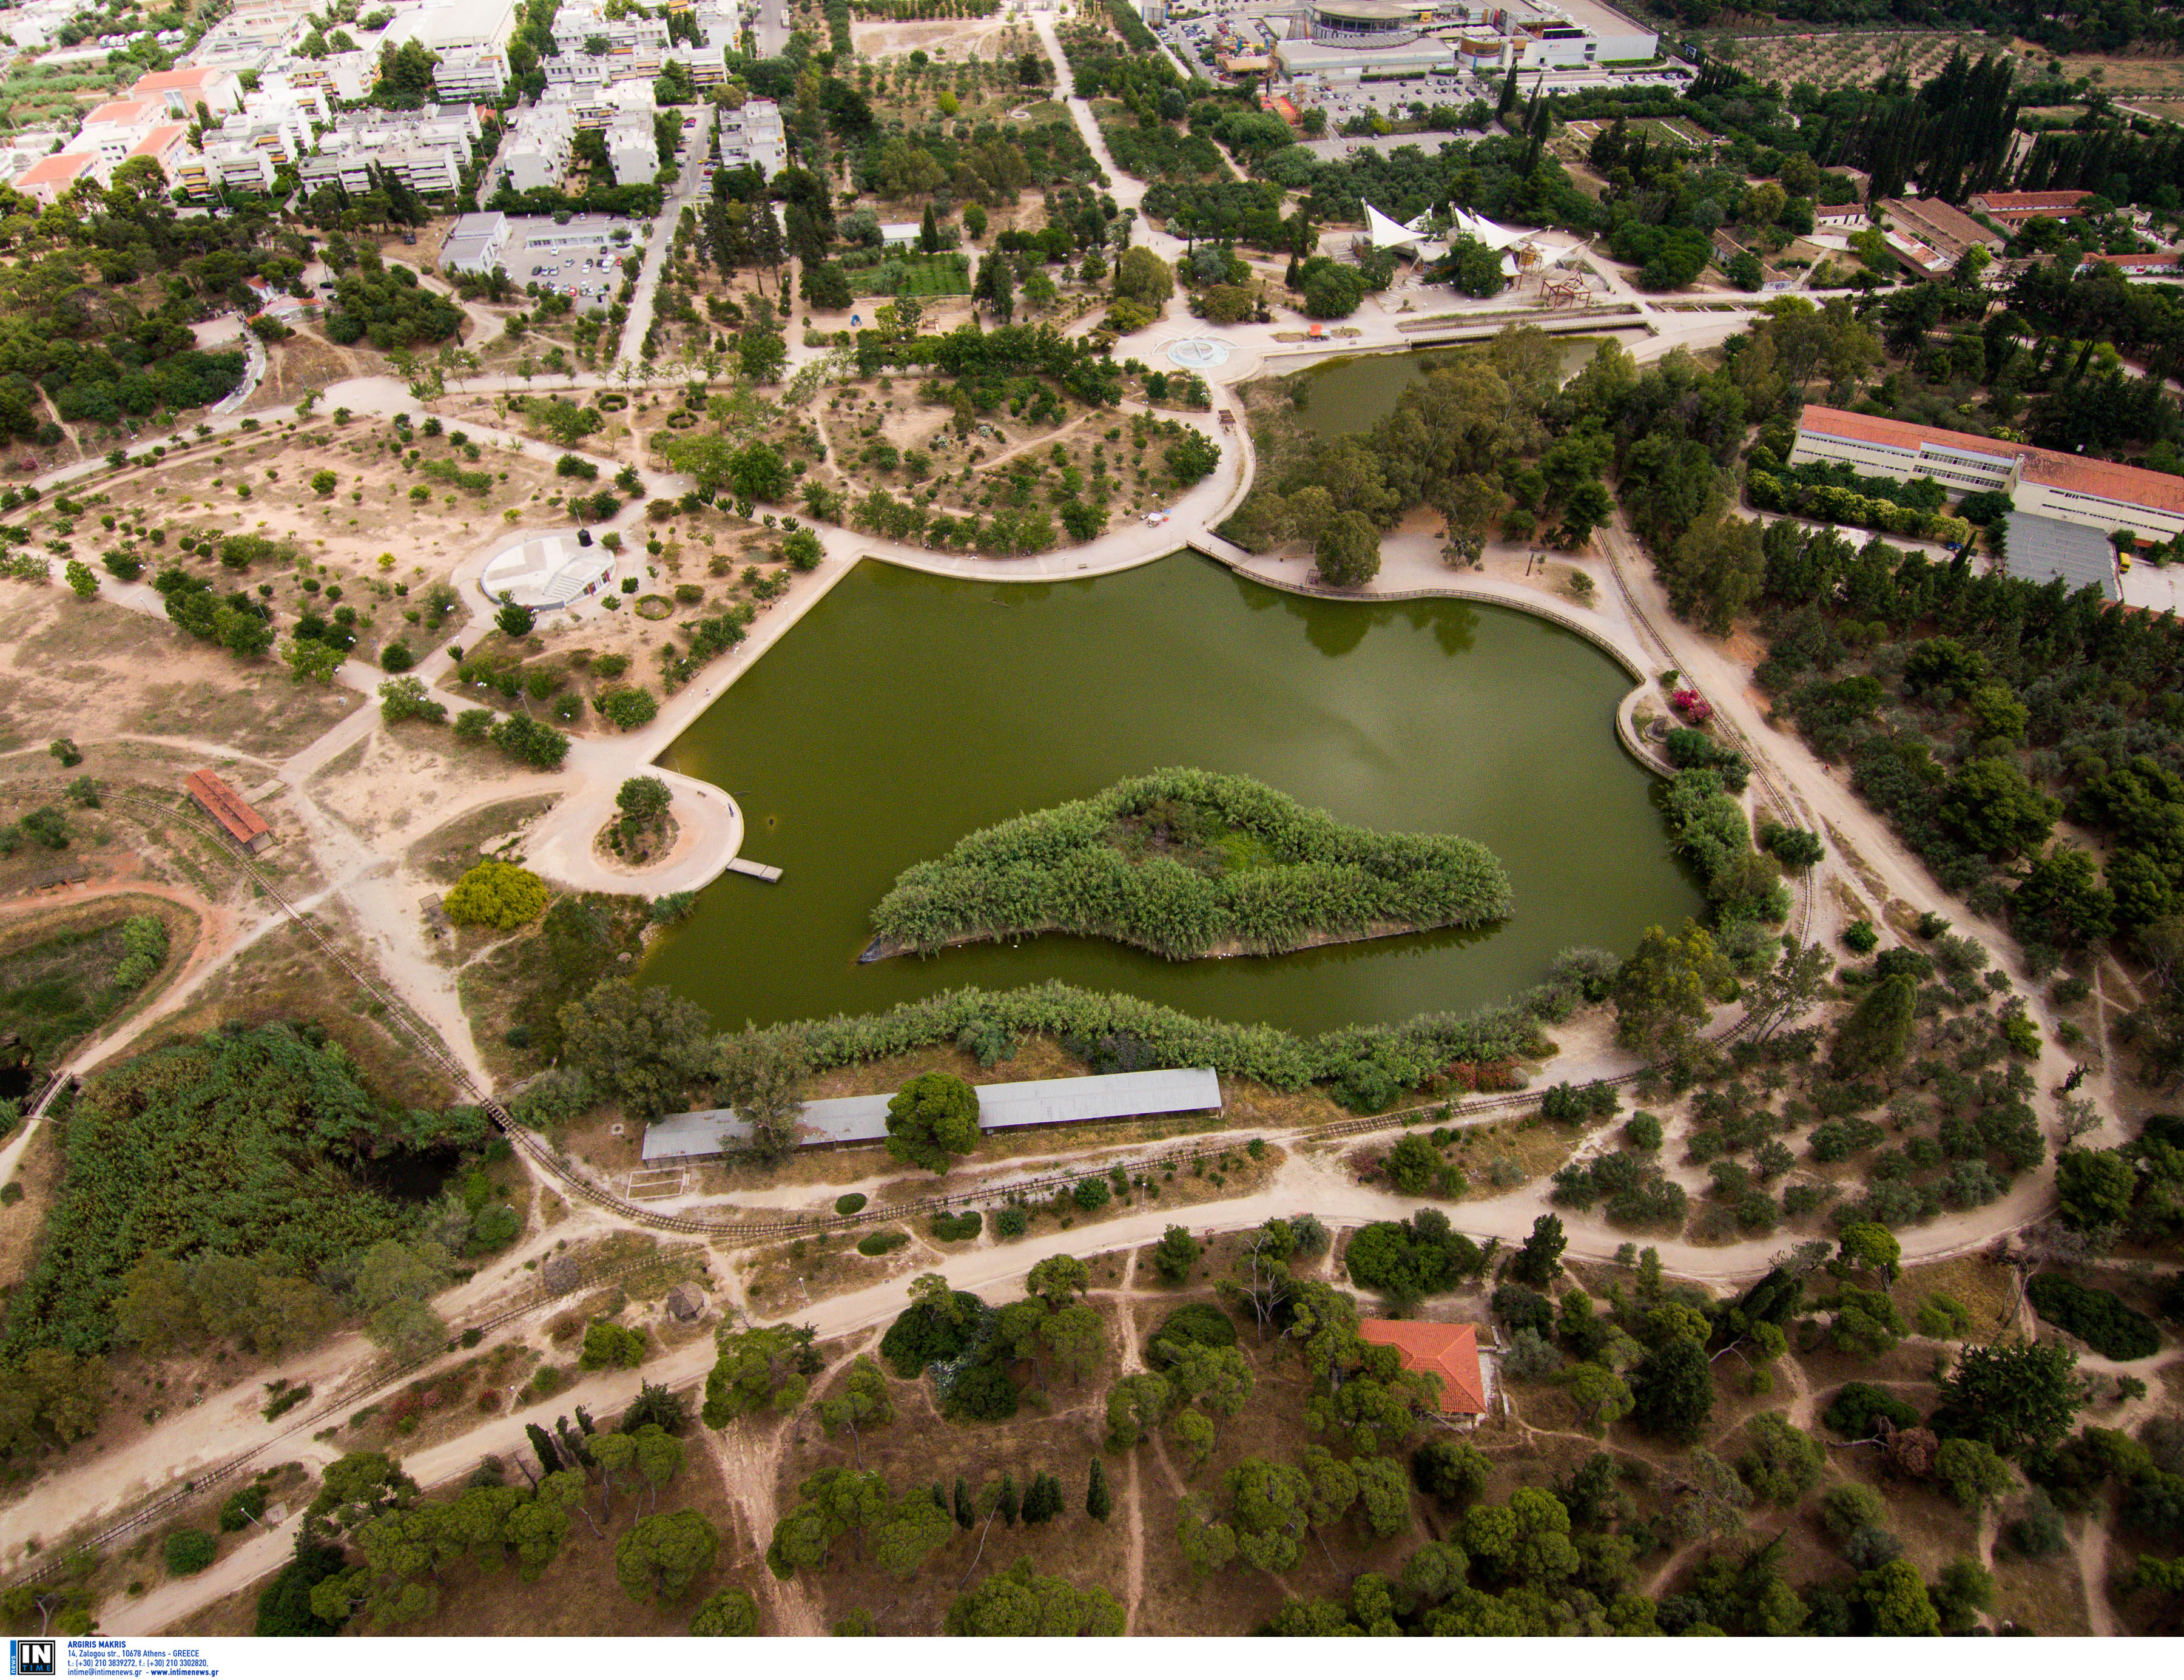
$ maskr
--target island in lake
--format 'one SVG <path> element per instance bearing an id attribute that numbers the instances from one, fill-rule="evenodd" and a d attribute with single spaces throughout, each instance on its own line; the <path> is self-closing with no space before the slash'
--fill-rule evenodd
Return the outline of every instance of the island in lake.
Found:
<path id="1" fill-rule="evenodd" d="M 1514 896 L 1498 858 L 1479 842 L 1446 835 L 1383 834 L 1340 823 L 1250 777 L 1176 767 L 1123 781 L 1091 797 L 1019 817 L 968 835 L 943 857 L 906 868 L 871 915 L 875 938 L 861 960 L 1058 932 L 1111 939 L 1175 960 L 1285 952 L 1316 946 L 1490 923 L 1511 915 Z"/>

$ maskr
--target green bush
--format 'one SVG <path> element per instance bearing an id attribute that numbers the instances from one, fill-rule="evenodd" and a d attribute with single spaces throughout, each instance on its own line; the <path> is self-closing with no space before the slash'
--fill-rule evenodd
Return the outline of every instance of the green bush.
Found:
<path id="1" fill-rule="evenodd" d="M 880 1257 L 906 1246 L 911 1239 L 906 1231 L 893 1228 L 870 1234 L 860 1240 L 856 1245 L 857 1252 L 868 1257 Z"/>
<path id="2" fill-rule="evenodd" d="M 217 1543 L 213 1535 L 194 1528 L 177 1530 L 168 1536 L 164 1550 L 165 1565 L 170 1576 L 183 1577 L 195 1575 L 210 1566 L 217 1555 Z"/>
<path id="3" fill-rule="evenodd" d="M 861 1192 L 850 1192 L 838 1198 L 834 1204 L 835 1212 L 839 1215 L 846 1216 L 854 1214 L 861 1211 L 867 1205 L 868 1198 Z"/>
<path id="4" fill-rule="evenodd" d="M 944 1211 L 933 1214 L 931 1224 L 932 1234 L 936 1240 L 945 1242 L 968 1241 L 978 1236 L 983 1227 L 982 1215 L 974 1211 L 954 1216 Z"/>
<path id="5" fill-rule="evenodd" d="M 658 700 L 647 689 L 632 686 L 619 686 L 604 690 L 596 696 L 593 704 L 601 715 L 624 730 L 638 728 L 653 721 L 658 714 Z"/>
<path id="6" fill-rule="evenodd" d="M 254 1482 L 230 1496 L 220 1507 L 217 1520 L 219 1530 L 223 1532 L 238 1532 L 262 1515 L 269 1502 L 265 1484 Z"/>
<path id="7" fill-rule="evenodd" d="M 2040 1316 L 2082 1340 L 2104 1358 L 2126 1362 L 2148 1357 L 2159 1349 L 2161 1337 L 2153 1322 L 2131 1308 L 2112 1292 L 2084 1287 L 2059 1274 L 2042 1274 L 2027 1285 L 2027 1297 Z"/>
<path id="8" fill-rule="evenodd" d="M 597 1320 L 586 1326 L 579 1365 L 582 1370 L 632 1369 L 643 1362 L 648 1345 L 644 1331 Z"/>
<path id="9" fill-rule="evenodd" d="M 996 1210 L 994 1222 L 996 1235 L 1006 1239 L 1022 1236 L 1028 1227 L 1028 1212 L 1023 1206 L 1012 1204 Z"/>
<path id="10" fill-rule="evenodd" d="M 1897 1429 L 1917 1427 L 1922 1418 L 1917 1408 L 1869 1383 L 1853 1381 L 1845 1384 L 1822 1414 L 1822 1420 L 1829 1428 L 1847 1439 L 1866 1439 L 1875 1433 L 1875 1419 L 1884 1417 Z"/>
<path id="11" fill-rule="evenodd" d="M 1849 924 L 1843 931 L 1841 936 L 1843 944 L 1853 952 L 1860 955 L 1869 953 L 1878 946 L 1880 936 L 1869 919 L 1860 918 Z"/>
<path id="12" fill-rule="evenodd" d="M 1103 1178 L 1088 1177 L 1077 1180 L 1071 1197 L 1079 1209 L 1089 1213 L 1105 1207 L 1112 1198 L 1112 1192 L 1106 1181 Z"/>

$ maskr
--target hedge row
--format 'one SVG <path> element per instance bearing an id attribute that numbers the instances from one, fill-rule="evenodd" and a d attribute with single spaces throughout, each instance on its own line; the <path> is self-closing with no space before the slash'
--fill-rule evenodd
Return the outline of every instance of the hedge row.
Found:
<path id="1" fill-rule="evenodd" d="M 886 1013 L 804 1023 L 794 1029 L 816 1070 L 846 1065 L 955 1042 L 967 1032 L 1044 1035 L 1131 1048 L 1136 1066 L 1209 1066 L 1222 1074 L 1290 1091 L 1326 1081 L 1341 1101 L 1364 1113 L 1390 1106 L 1403 1091 L 1428 1085 L 1458 1064 L 1503 1064 L 1546 1052 L 1538 1022 L 1565 1016 L 1578 998 L 1577 981 L 1556 977 L 1515 1006 L 1490 1008 L 1473 1014 L 1435 1013 L 1393 1025 L 1350 1025 L 1308 1040 L 1269 1026 L 1203 1020 L 1128 995 L 1095 993 L 1055 981 L 1002 993 L 967 987 L 902 1004 Z"/>

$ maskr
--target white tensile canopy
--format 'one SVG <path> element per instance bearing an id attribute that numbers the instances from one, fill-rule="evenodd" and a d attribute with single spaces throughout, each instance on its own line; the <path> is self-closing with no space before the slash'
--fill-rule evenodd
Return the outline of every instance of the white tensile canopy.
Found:
<path id="1" fill-rule="evenodd" d="M 1446 254 L 1445 242 L 1435 240 L 1424 232 L 1423 215 L 1410 224 L 1398 223 L 1368 203 L 1364 205 L 1367 221 L 1366 237 L 1375 248 L 1391 250 L 1408 250 L 1419 257 L 1432 258 Z"/>

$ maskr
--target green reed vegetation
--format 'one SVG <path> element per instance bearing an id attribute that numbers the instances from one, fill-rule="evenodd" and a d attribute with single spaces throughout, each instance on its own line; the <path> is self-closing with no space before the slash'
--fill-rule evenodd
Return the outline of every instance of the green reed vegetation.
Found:
<path id="1" fill-rule="evenodd" d="M 1448 836 L 1380 834 L 1343 823 L 1248 777 L 1172 767 L 1119 783 L 1092 797 L 1023 816 L 968 835 L 945 856 L 905 869 L 872 913 L 876 956 L 1055 931 L 1108 938 L 1178 960 L 1228 954 L 1271 954 L 1312 945 L 1435 928 L 1476 926 L 1511 914 L 1514 896 L 1497 858 L 1478 842 Z"/>

